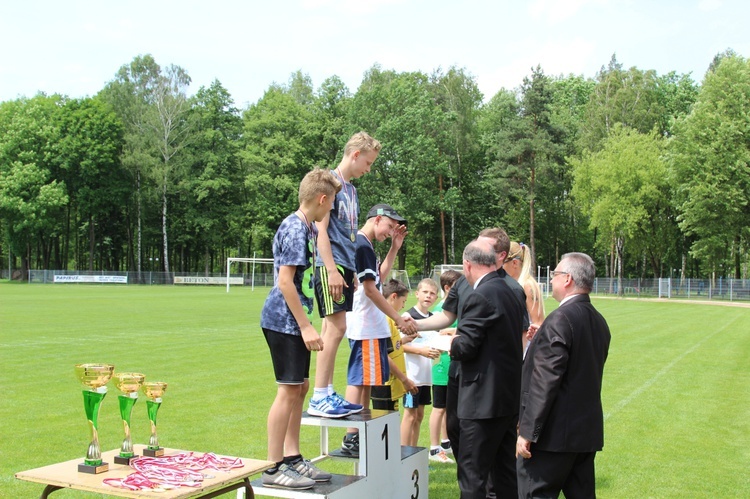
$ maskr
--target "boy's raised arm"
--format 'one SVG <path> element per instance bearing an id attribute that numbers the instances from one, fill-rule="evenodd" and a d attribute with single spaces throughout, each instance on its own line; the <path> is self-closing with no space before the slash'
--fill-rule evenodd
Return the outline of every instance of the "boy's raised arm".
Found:
<path id="1" fill-rule="evenodd" d="M 397 225 L 391 237 L 391 246 L 388 253 L 383 261 L 382 261 L 379 269 L 381 282 L 386 280 L 392 269 L 398 252 L 402 245 L 405 237 L 408 233 L 405 225 Z"/>

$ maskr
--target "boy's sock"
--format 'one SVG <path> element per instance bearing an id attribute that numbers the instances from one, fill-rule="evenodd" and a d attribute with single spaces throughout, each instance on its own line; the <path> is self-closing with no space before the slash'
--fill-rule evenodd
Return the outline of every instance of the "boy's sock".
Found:
<path id="1" fill-rule="evenodd" d="M 291 466 L 293 466 L 303 459 L 301 454 L 297 454 L 299 455 L 290 456 L 286 456 L 283 458 L 283 462 Z"/>
<path id="2" fill-rule="evenodd" d="M 451 447 L 450 440 L 448 439 L 441 441 L 441 447 L 444 449 L 448 449 Z"/>
<path id="3" fill-rule="evenodd" d="M 326 397 L 329 393 L 327 388 L 314 388 L 314 391 L 311 400 L 318 401 Z"/>
<path id="4" fill-rule="evenodd" d="M 265 473 L 271 475 L 276 473 L 281 465 L 284 464 L 284 460 L 278 462 L 271 468 L 265 471 Z"/>
<path id="5" fill-rule="evenodd" d="M 434 455 L 440 452 L 441 449 L 442 451 L 442 447 L 440 446 L 431 446 L 430 449 L 430 455 Z"/>
<path id="6" fill-rule="evenodd" d="M 334 384 L 329 384 L 327 388 L 327 394 L 329 395 L 331 395 L 336 392 L 335 391 L 333 385 Z"/>

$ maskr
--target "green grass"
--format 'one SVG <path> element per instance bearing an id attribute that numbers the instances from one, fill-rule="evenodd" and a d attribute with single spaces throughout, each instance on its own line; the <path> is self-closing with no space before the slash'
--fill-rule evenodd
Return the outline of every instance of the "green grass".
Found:
<path id="1" fill-rule="evenodd" d="M 39 497 L 42 486 L 14 479 L 14 472 L 84 456 L 89 439 L 80 386 L 72 373 L 75 362 L 113 362 L 118 371 L 140 371 L 150 379 L 169 382 L 159 414 L 159 434 L 161 445 L 264 459 L 266 455 L 266 413 L 276 392 L 270 360 L 258 323 L 260 311 L 267 290 L 234 287 L 228 295 L 223 287 L 84 285 L 33 285 L 0 283 L 0 344 L 2 348 L 0 423 L 0 498 Z M 684 497 L 749 497 L 750 489 L 750 310 L 744 308 L 647 301 L 595 299 L 595 304 L 608 320 L 614 334 L 604 378 L 605 448 L 597 457 L 598 496 L 603 498 Z M 99 417 L 100 439 L 104 450 L 118 447 L 122 437 L 114 385 L 110 387 Z M 454 466 L 431 466 L 429 492 L 434 499 L 458 497 Z M 134 440 L 143 444 L 149 432 L 143 401 L 135 405 L 132 419 Z M 318 433 L 315 427 L 302 427 L 302 446 L 307 458 L 317 455 Z M 343 391 L 348 348 L 342 347 L 337 364 L 336 385 Z M 335 472 L 347 472 L 352 468 L 344 463 L 325 461 L 320 466 Z M 62 489 L 53 495 L 59 499 L 96 496 Z M 428 445 L 427 414 L 419 444 Z M 331 446 L 337 445 L 341 435 L 332 429 Z"/>

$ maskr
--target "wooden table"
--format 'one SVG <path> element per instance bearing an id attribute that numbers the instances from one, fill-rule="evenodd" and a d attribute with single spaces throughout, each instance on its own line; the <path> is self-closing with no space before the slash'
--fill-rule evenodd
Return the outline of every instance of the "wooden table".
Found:
<path id="1" fill-rule="evenodd" d="M 245 458 L 241 458 L 244 466 L 226 472 L 209 469 L 203 472 L 215 478 L 205 478 L 201 487 L 180 487 L 160 492 L 148 490 L 133 490 L 110 486 L 103 483 L 104 478 L 124 478 L 134 471 L 131 467 L 114 463 L 114 457 L 119 453 L 119 449 L 102 453 L 103 461 L 109 463 L 109 471 L 94 475 L 77 472 L 78 465 L 84 461 L 83 457 L 64 462 L 17 473 L 14 475 L 18 479 L 47 485 L 40 498 L 44 499 L 57 489 L 68 488 L 121 497 L 134 498 L 158 498 L 162 499 L 185 498 L 212 498 L 245 487 L 246 498 L 253 498 L 254 494 L 250 482 L 249 477 L 272 467 L 275 464 L 269 461 Z M 175 449 L 165 449 L 165 456 L 191 452 Z M 136 445 L 134 451 L 140 455 L 144 446 Z M 196 452 L 198 456 L 203 454 Z"/>

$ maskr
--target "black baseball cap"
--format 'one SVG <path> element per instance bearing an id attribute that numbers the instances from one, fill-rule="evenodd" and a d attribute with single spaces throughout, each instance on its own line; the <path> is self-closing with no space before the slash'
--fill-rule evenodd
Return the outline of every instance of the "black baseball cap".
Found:
<path id="1" fill-rule="evenodd" d="M 407 221 L 397 213 L 394 208 L 387 204 L 377 204 L 372 207 L 368 212 L 367 219 L 373 218 L 379 215 L 388 217 L 399 223 L 404 223 Z"/>

